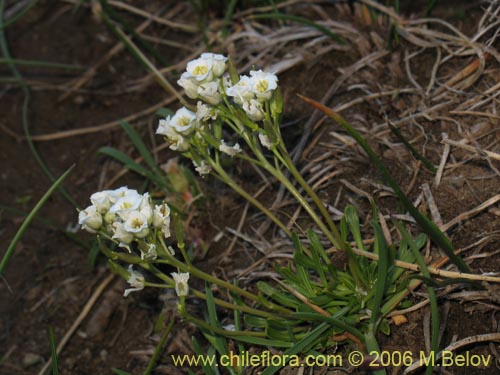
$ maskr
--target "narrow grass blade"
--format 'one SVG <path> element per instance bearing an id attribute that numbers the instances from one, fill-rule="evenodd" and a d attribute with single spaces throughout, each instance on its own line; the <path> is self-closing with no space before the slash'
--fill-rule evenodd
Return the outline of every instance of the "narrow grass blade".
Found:
<path id="1" fill-rule="evenodd" d="M 105 14 L 104 17 L 108 17 L 112 20 L 118 23 L 128 34 L 132 36 L 137 43 L 144 49 L 150 53 L 164 66 L 168 66 L 162 55 L 148 42 L 142 38 L 128 22 L 116 12 L 109 5 L 107 0 L 100 0 Z"/>
<path id="2" fill-rule="evenodd" d="M 12 59 L 0 58 L 0 64 L 7 64 L 12 63 L 18 65 L 29 66 L 34 67 L 38 67 L 57 68 L 73 70 L 81 70 L 85 68 L 78 65 L 67 64 L 54 62 L 42 61 L 32 60 L 16 59 Z"/>
<path id="3" fill-rule="evenodd" d="M 403 204 L 406 210 L 408 210 L 422 230 L 444 251 L 450 260 L 458 267 L 460 271 L 467 273 L 471 272 L 468 266 L 463 259 L 454 253 L 454 247 L 450 241 L 442 231 L 431 221 L 416 208 L 414 206 L 396 182 L 392 177 L 388 170 L 376 154 L 360 134 L 340 115 L 329 108 L 318 102 L 303 96 L 299 95 L 300 98 L 329 117 L 333 119 L 343 127 L 358 143 L 368 155 L 371 160 L 383 175 L 386 181 Z"/>
<path id="4" fill-rule="evenodd" d="M 217 316 L 216 306 L 213 295 L 212 290 L 208 281 L 205 285 L 205 293 L 207 297 L 206 301 L 207 305 L 209 321 L 210 325 L 215 327 L 220 328 L 220 322 Z M 227 341 L 223 337 L 219 335 L 215 335 L 213 338 L 212 343 L 217 352 L 222 355 L 228 354 L 228 350 Z"/>
<path id="5" fill-rule="evenodd" d="M 151 169 L 153 171 L 157 173 L 159 169 L 152 155 L 147 147 L 142 140 L 140 136 L 134 129 L 131 125 L 124 121 L 120 121 L 120 125 L 127 134 L 129 138 L 132 142 L 140 154 L 143 159 Z"/>
<path id="6" fill-rule="evenodd" d="M 119 369 L 113 368 L 111 369 L 115 374 L 120 375 L 133 375 L 125 371 Z"/>
<path id="7" fill-rule="evenodd" d="M 147 169 L 141 165 L 135 162 L 134 160 L 124 153 L 111 147 L 106 146 L 99 149 L 97 152 L 111 157 L 123 164 L 125 168 L 135 172 L 144 177 L 150 180 L 156 184 L 162 187 L 162 181 L 160 180 L 152 173 Z"/>
<path id="8" fill-rule="evenodd" d="M 198 340 L 193 335 L 192 340 L 193 346 L 196 356 L 200 357 L 206 355 L 206 352 L 203 351 L 200 344 Z M 199 365 L 201 365 L 204 374 L 207 375 L 217 375 L 213 368 L 206 363 L 206 361 L 201 360 L 203 361 L 199 361 Z"/>
<path id="9" fill-rule="evenodd" d="M 294 346 L 286 350 L 283 354 L 283 358 L 289 357 L 295 355 L 310 349 L 311 345 L 317 341 L 326 331 L 330 329 L 330 326 L 326 323 L 322 323 L 306 336 L 302 339 L 297 342 Z M 285 364 L 282 366 L 271 366 L 266 368 L 262 374 L 263 375 L 270 375 L 274 374 L 282 368 Z"/>
<path id="10" fill-rule="evenodd" d="M 229 28 L 227 27 L 232 24 L 231 23 L 235 7 L 238 2 L 238 0 L 231 0 L 227 8 L 227 10 L 224 19 L 224 27 L 223 25 L 222 35 L 224 38 L 227 37 Z"/>
<path id="11" fill-rule="evenodd" d="M 52 362 L 51 370 L 52 375 L 58 375 L 59 373 L 58 366 L 57 347 L 55 341 L 54 335 L 53 328 L 49 326 L 48 330 L 51 350 L 51 354 Z"/>
<path id="12" fill-rule="evenodd" d="M 401 133 L 398 128 L 395 127 L 389 123 L 389 127 L 391 131 L 408 149 L 413 156 L 418 160 L 422 161 L 423 164 L 435 175 L 437 171 L 437 169 L 432 162 L 431 162 L 417 151 L 406 139 Z"/>
<path id="13" fill-rule="evenodd" d="M 62 175 L 58 178 L 39 201 L 24 221 L 9 245 L 0 263 L 0 275 L 3 274 L 12 255 L 17 244 L 21 238 L 27 228 L 38 212 L 52 194 L 59 186 L 69 174 L 74 167 L 73 165 Z"/>
<path id="14" fill-rule="evenodd" d="M 144 375 L 150 375 L 153 370 L 164 346 L 169 335 L 172 329 L 175 322 L 175 318 L 173 318 L 166 329 L 161 338 L 158 344 L 155 349 L 154 353 L 144 373 Z"/>
<path id="15" fill-rule="evenodd" d="M 250 18 L 257 19 L 270 19 L 285 20 L 299 23 L 308 26 L 312 27 L 316 29 L 337 42 L 341 44 L 346 44 L 345 40 L 325 27 L 308 19 L 298 16 L 294 15 L 290 15 L 279 13 L 268 13 L 264 14 L 254 15 Z"/>
<path id="16" fill-rule="evenodd" d="M 436 293 L 434 288 L 426 284 L 428 292 L 428 297 L 430 302 L 431 314 L 431 353 L 438 353 L 439 347 L 439 313 Z M 395 222 L 395 225 L 402 236 L 408 243 L 418 265 L 419 265 L 422 275 L 429 280 L 431 276 L 424 259 L 422 255 L 418 250 L 408 233 L 401 222 Z M 433 363 L 430 363 L 426 370 L 426 375 L 431 375 L 433 371 Z"/>
<path id="17" fill-rule="evenodd" d="M 88 242 L 84 241 L 80 236 L 53 222 L 45 218 L 35 217 L 33 220 L 52 230 L 61 232 L 63 234 L 75 243 L 81 247 L 86 250 L 90 250 L 91 246 Z M 14 215 L 22 217 L 25 219 L 28 217 L 29 213 L 19 209 L 12 207 L 7 206 L 0 204 L 0 210 L 8 212 Z"/>
<path id="18" fill-rule="evenodd" d="M 376 218 L 378 217 L 375 208 L 373 208 L 374 213 L 373 214 L 372 226 L 375 233 L 375 245 L 378 251 L 379 258 L 377 278 L 375 286 L 375 293 L 372 302 L 371 310 L 372 312 L 370 319 L 370 326 L 373 330 L 373 333 L 376 334 L 379 323 L 381 309 L 386 288 L 388 268 L 389 268 L 389 250 L 381 227 Z"/>
<path id="19" fill-rule="evenodd" d="M 5 22 L 1 25 L 0 26 L 0 30 L 2 30 L 12 25 L 19 20 L 33 8 L 39 0 L 33 0 L 20 11 Z"/>

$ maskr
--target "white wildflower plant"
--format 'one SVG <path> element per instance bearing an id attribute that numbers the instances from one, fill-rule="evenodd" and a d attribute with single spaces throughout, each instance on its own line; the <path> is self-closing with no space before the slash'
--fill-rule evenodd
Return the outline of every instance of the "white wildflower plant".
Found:
<path id="1" fill-rule="evenodd" d="M 196 171 L 202 176 L 213 173 L 218 176 L 223 175 L 219 162 L 220 155 L 232 158 L 237 157 L 248 159 L 246 147 L 253 153 L 257 152 L 257 160 L 261 157 L 258 147 L 261 145 L 268 149 L 280 142 L 279 124 L 282 107 L 282 101 L 278 86 L 278 78 L 275 74 L 261 70 L 251 70 L 248 75 L 238 75 L 226 56 L 212 53 L 205 53 L 188 63 L 178 82 L 189 98 L 197 100 L 194 110 L 183 108 L 179 109 L 174 116 L 160 120 L 157 133 L 164 136 L 171 149 L 178 151 L 192 160 Z M 176 117 L 181 111 L 186 115 L 184 123 L 189 125 L 189 132 L 175 125 Z M 242 139 L 243 143 L 233 137 L 236 136 Z"/>
<path id="2" fill-rule="evenodd" d="M 179 298 L 178 311 L 182 318 L 191 321 L 216 335 L 222 334 L 235 339 L 251 332 L 253 340 L 270 338 L 287 346 L 311 336 L 312 328 L 321 322 L 324 335 L 318 338 L 313 347 L 329 342 L 338 334 L 345 332 L 363 344 L 370 352 L 377 349 L 375 335 L 378 329 L 388 329 L 388 324 L 381 312 L 382 302 L 393 309 L 408 289 L 406 279 L 396 285 L 387 285 L 377 272 L 390 272 L 354 254 L 346 239 L 354 236 L 359 248 L 366 249 L 359 236 L 359 221 L 353 207 L 347 207 L 344 222 L 339 231 L 321 200 L 300 174 L 285 146 L 279 125 L 283 105 L 276 74 L 254 69 L 247 75 L 238 75 L 228 58 L 222 55 L 207 53 L 188 63 L 178 82 L 189 98 L 196 100 L 196 105 L 183 107 L 160 121 L 157 134 L 164 136 L 170 147 L 192 161 L 195 170 L 202 176 L 213 175 L 233 189 L 262 212 L 293 242 L 295 251 L 291 265 L 277 268 L 283 280 L 277 288 L 262 281 L 257 282 L 257 294 L 215 276 L 215 270 L 205 272 L 196 267 L 184 241 L 184 225 L 179 208 L 153 200 L 151 196 L 126 187 L 96 192 L 90 197 L 91 205 L 79 212 L 78 220 L 83 230 L 97 234 L 100 249 L 109 259 L 110 267 L 127 281 L 130 287 L 125 290 L 124 296 L 151 287 L 174 289 Z M 236 160 L 241 164 L 249 162 L 261 173 L 269 174 L 293 196 L 334 248 L 346 251 L 349 257 L 348 270 L 336 270 L 315 229 L 307 230 L 307 239 L 297 237 L 285 223 L 253 195 L 246 192 L 224 169 Z M 212 326 L 191 315 L 184 305 L 190 296 L 207 302 L 211 322 L 217 319 L 215 305 L 247 315 L 239 323 Z M 379 248 L 379 258 L 385 243 L 374 212 L 375 243 Z M 204 292 L 188 285 L 191 277 L 207 282 Z M 160 281 L 148 282 L 138 268 Z M 160 267 L 165 265 L 177 271 L 168 274 Z M 401 256 L 410 257 L 406 242 Z M 170 168 L 164 168 L 170 176 L 174 167 L 171 162 Z M 417 250 L 425 245 L 426 239 L 422 238 Z M 231 295 L 231 302 L 220 299 Z M 288 342 L 292 330 L 294 343 Z M 171 233 L 175 236 L 176 248 L 171 239 Z M 240 325 L 248 325 L 249 329 L 241 330 Z"/>

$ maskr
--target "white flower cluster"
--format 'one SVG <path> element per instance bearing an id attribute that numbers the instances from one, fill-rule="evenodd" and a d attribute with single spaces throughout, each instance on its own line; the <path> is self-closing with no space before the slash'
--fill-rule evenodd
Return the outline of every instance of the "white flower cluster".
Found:
<path id="1" fill-rule="evenodd" d="M 271 99 L 273 91 L 277 89 L 278 78 L 275 74 L 263 72 L 261 69 L 257 71 L 250 71 L 250 76 L 241 75 L 239 80 L 235 85 L 228 87 L 226 91 L 227 95 L 232 97 L 237 104 L 241 106 L 249 118 L 254 121 L 261 121 L 264 117 L 263 103 Z"/>
<path id="2" fill-rule="evenodd" d="M 196 135 L 201 138 L 200 133 L 210 129 L 210 121 L 216 120 L 218 115 L 224 111 L 222 106 L 233 105 L 240 107 L 251 121 L 259 122 L 264 119 L 266 109 L 265 103 L 270 100 L 277 87 L 278 78 L 275 74 L 263 72 L 262 70 L 251 70 L 249 76 L 241 75 L 236 83 L 232 84 L 226 69 L 227 57 L 219 54 L 203 53 L 199 58 L 191 61 L 187 65 L 186 70 L 181 76 L 177 83 L 184 88 L 187 96 L 193 99 L 200 99 L 194 112 L 182 106 L 174 115 L 161 120 L 156 133 L 165 136 L 172 150 L 183 152 L 190 151 L 192 137 Z M 224 139 L 219 139 L 218 151 L 233 157 L 242 151 L 238 142 L 231 146 L 225 143 Z M 210 166 L 203 161 L 193 161 L 196 170 L 202 175 L 210 173 Z M 269 148 L 273 145 L 265 135 L 259 135 L 261 142 L 265 147 Z"/>
<path id="3" fill-rule="evenodd" d="M 187 64 L 186 71 L 181 76 L 177 83 L 184 88 L 187 96 L 192 99 L 200 98 L 205 102 L 214 105 L 219 104 L 222 98 L 219 90 L 220 80 L 226 69 L 226 64 L 227 58 L 220 54 L 204 53 L 199 58 L 191 61 Z"/>
<path id="4" fill-rule="evenodd" d="M 115 190 L 107 190 L 94 193 L 90 198 L 92 205 L 79 212 L 79 224 L 86 230 L 92 233 L 101 232 L 109 236 L 123 247 L 130 251 L 130 244 L 135 241 L 145 239 L 148 235 L 153 234 L 160 230 L 166 238 L 170 236 L 170 210 L 167 204 L 153 205 L 148 193 L 140 194 L 135 190 L 123 186 Z M 156 257 L 155 245 L 149 241 L 148 249 L 141 249 L 142 257 Z"/>

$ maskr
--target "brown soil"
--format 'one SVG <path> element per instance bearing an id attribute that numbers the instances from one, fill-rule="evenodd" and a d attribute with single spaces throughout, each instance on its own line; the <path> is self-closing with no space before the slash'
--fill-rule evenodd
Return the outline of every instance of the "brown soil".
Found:
<path id="1" fill-rule="evenodd" d="M 59 193 L 54 193 L 20 241 L 0 283 L 0 374 L 36 374 L 50 355 L 48 327 L 53 327 L 57 344 L 75 321 L 96 288 L 109 274 L 105 260 L 99 257 L 94 267 L 89 266 L 89 249 L 80 245 L 64 234 L 65 228 L 73 228 L 77 221 L 77 210 Z M 118 120 L 153 106 L 168 96 L 152 80 L 134 90 L 137 79 L 145 77 L 145 71 L 128 51 L 122 51 L 101 67 L 85 86 L 65 99 L 60 99 L 71 81 L 80 78 L 81 72 L 61 69 L 20 67 L 20 72 L 30 86 L 28 117 L 31 135 L 40 135 L 90 127 Z M 175 316 L 175 296 L 148 290 L 121 299 L 124 282 L 115 278 L 59 356 L 61 374 L 111 374 L 114 367 L 135 374 L 143 373 L 159 339 L 154 327 L 159 315 Z M 41 1 L 27 14 L 5 31 L 11 55 L 16 59 L 56 61 L 88 67 L 95 65 L 117 42 L 115 34 L 85 6 L 78 7 L 70 2 Z M 0 105 L 2 135 L 0 139 L 1 182 L 0 241 L 5 249 L 25 218 L 8 208 L 29 212 L 51 185 L 30 151 L 23 133 L 22 111 L 25 95 L 18 85 L 3 84 Z M 326 8 L 333 18 L 349 22 L 361 31 L 357 48 L 333 50 L 318 57 L 308 56 L 305 62 L 279 75 L 285 101 L 285 137 L 291 150 L 303 134 L 302 126 L 310 115 L 311 109 L 295 96 L 300 93 L 319 100 L 346 68 L 377 49 L 375 33 L 382 41 L 388 34 L 388 24 L 366 25 L 361 15 L 337 14 L 335 8 Z M 137 158 L 120 126 L 113 129 L 35 143 L 36 148 L 54 176 L 59 176 L 72 165 L 76 165 L 64 186 L 79 206 L 86 206 L 91 193 L 100 189 L 121 170 L 121 166 L 96 153 L 101 146 L 113 146 Z M 303 166 L 328 152 L 332 152 L 330 159 L 342 172 L 319 189 L 320 197 L 341 210 L 349 203 L 366 213 L 370 212 L 368 201 L 343 183 L 343 179 L 373 196 L 383 214 L 401 213 L 395 198 L 379 193 L 383 180 L 357 146 L 346 147 L 330 133 L 342 131 L 328 120 L 314 130 L 299 165 Z M 366 137 L 412 200 L 419 196 L 423 183 L 432 186 L 434 177 L 411 156 L 389 132 L 381 133 L 374 126 L 383 122 L 382 109 L 393 121 L 415 104 L 409 96 L 389 97 L 374 101 L 365 101 L 342 112 Z M 208 199 L 207 215 L 198 219 L 192 238 L 201 238 L 210 245 L 209 255 L 196 254 L 203 267 L 231 279 L 261 256 L 252 247 L 239 240 L 229 257 L 218 258 L 228 247 L 232 237 L 228 235 L 219 242 L 211 242 L 219 231 L 236 227 L 245 202 L 215 181 L 208 179 L 202 183 Z M 472 157 L 470 152 L 453 149 L 450 160 L 458 166 L 445 173 L 440 186 L 432 190 L 444 224 L 499 193 L 498 161 Z M 440 308 L 445 319 L 441 347 L 470 336 L 496 332 L 498 304 L 492 299 L 468 301 L 451 293 L 469 289 L 460 285 L 453 290 L 441 289 Z M 457 248 L 464 248 L 483 238 L 490 238 L 465 253 L 473 272 L 497 272 L 500 266 L 496 251 L 500 245 L 498 211 L 485 209 L 446 232 Z M 396 56 L 402 61 L 406 45 L 402 44 L 369 67 L 347 77 L 328 104 L 334 107 L 367 92 L 347 89 L 362 84 L 368 90 L 410 86 L 406 76 L 399 76 L 394 68 Z M 416 139 L 414 146 L 438 166 L 443 151 L 442 133 L 446 132 L 451 140 L 461 138 L 456 124 L 422 119 L 417 126 L 405 126 L 400 129 L 407 139 Z M 387 351 L 426 350 L 423 325 L 429 310 L 425 307 L 407 315 L 408 323 L 392 329 L 391 336 L 380 336 L 380 345 Z M 180 63 L 203 43 L 199 35 L 155 24 L 148 29 L 148 34 L 182 43 L 190 49 L 154 44 L 162 57 L 170 64 Z M 177 324 L 154 373 L 162 374 L 185 373 L 172 365 L 168 353 L 188 353 L 192 350 L 190 337 L 197 332 L 193 326 Z M 480 139 L 480 146 L 498 153 L 498 117 L 482 118 L 462 116 L 460 126 L 470 132 L 479 125 L 488 135 Z M 451 374 L 498 374 L 498 344 L 475 345 L 469 348 L 473 354 L 491 354 L 496 363 L 487 368 L 454 367 L 446 369 Z M 482 15 L 479 7 L 467 9 L 474 18 L 462 21 L 459 11 L 450 13 L 446 2 L 440 2 L 435 14 L 465 31 Z M 132 122 L 151 148 L 160 142 L 154 135 L 158 117 L 151 112 Z M 428 81 L 436 56 L 431 52 L 419 56 L 413 73 L 422 86 Z M 196 26 L 196 17 L 187 3 L 168 7 L 176 21 Z M 258 178 L 244 168 L 235 167 L 250 191 L 258 191 Z M 129 173 L 113 185 L 140 188 L 143 180 Z M 161 8 L 163 1 L 131 2 L 139 8 L 154 12 Z M 450 62 L 448 78 L 471 62 L 468 57 Z M 358 373 L 362 371 L 348 369 L 317 369 L 320 374 Z M 121 10 L 119 14 L 135 27 L 144 20 Z M 248 227 L 259 227 L 262 218 L 250 209 Z M 489 80 L 498 78 L 498 63 L 491 62 Z M 89 247 L 92 236 L 77 231 L 76 236 Z M 268 191 L 263 198 L 270 206 L 273 202 L 275 191 Z M 157 155 L 161 164 L 173 156 L 163 151 Z M 276 62 L 279 56 L 263 57 L 262 65 Z M 0 66 L 2 77 L 12 77 L 6 64 Z M 415 302 L 421 301 L 425 288 L 412 297 Z M 174 83 L 179 72 L 175 70 L 166 77 Z M 316 12 L 306 9 L 304 15 L 315 17 Z M 297 373 L 295 369 L 285 368 L 283 374 Z M 416 168 L 420 168 L 415 182 L 411 183 Z M 293 215 L 295 207 L 283 211 Z M 310 224 L 301 216 L 298 223 Z M 404 72 L 404 62 L 399 62 L 399 69 Z M 408 14 L 419 10 L 404 8 Z M 97 318 L 94 311 L 104 309 Z M 195 300 L 190 308 L 198 309 Z M 308 179 L 314 172 L 306 171 Z M 423 203 L 419 208 L 429 210 Z"/>

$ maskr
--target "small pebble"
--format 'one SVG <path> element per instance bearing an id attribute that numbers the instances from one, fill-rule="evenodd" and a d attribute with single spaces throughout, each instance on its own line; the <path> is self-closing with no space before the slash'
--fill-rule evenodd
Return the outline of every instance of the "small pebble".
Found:
<path id="1" fill-rule="evenodd" d="M 44 361 L 43 357 L 41 355 L 33 353 L 26 353 L 23 358 L 22 361 L 22 366 L 25 368 L 27 368 L 42 362 Z"/>

